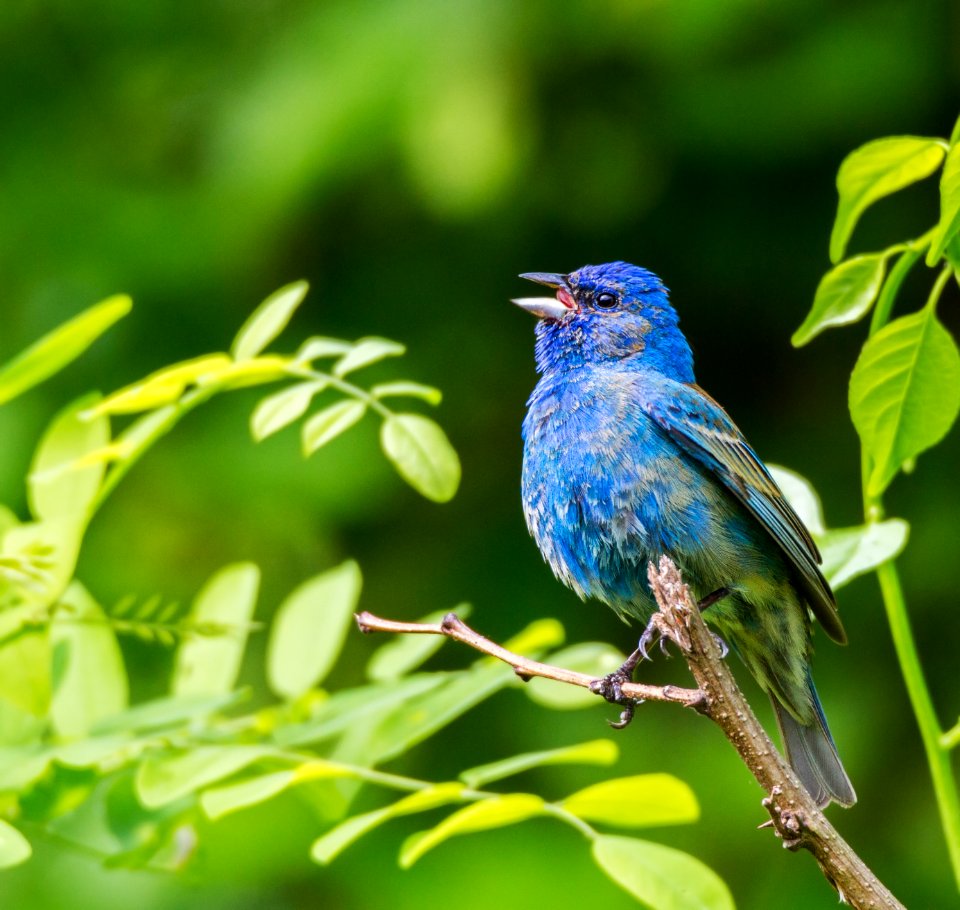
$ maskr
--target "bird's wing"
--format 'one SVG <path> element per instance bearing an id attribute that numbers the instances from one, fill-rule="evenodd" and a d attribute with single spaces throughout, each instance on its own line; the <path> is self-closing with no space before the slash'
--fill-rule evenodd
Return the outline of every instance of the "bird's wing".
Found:
<path id="1" fill-rule="evenodd" d="M 752 514 L 770 534 L 791 561 L 808 596 L 811 608 L 829 636 L 840 643 L 846 643 L 846 635 L 838 614 L 834 597 L 819 568 L 821 556 L 812 538 L 764 466 L 725 411 L 698 386 L 656 377 L 657 395 L 642 395 L 641 404 L 648 416 L 681 448 L 713 472 L 724 485 Z"/>

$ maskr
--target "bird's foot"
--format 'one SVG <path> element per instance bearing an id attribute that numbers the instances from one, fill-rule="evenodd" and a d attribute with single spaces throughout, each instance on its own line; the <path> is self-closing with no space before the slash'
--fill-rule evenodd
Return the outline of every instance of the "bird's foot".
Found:
<path id="1" fill-rule="evenodd" d="M 658 643 L 662 654 L 666 657 L 670 656 L 666 646 L 670 639 L 668 632 L 664 625 L 664 616 L 658 612 L 653 615 L 640 638 L 637 650 L 634 654 L 638 654 L 643 660 L 651 660 L 649 649 L 654 643 Z"/>
<path id="2" fill-rule="evenodd" d="M 636 707 L 642 703 L 642 699 L 637 699 L 624 695 L 622 686 L 633 681 L 633 674 L 638 663 L 645 656 L 639 648 L 628 656 L 622 665 L 615 671 L 594 681 L 589 689 L 611 703 L 619 705 L 623 708 L 618 721 L 608 721 L 611 727 L 618 729 L 623 729 L 632 721 Z"/>

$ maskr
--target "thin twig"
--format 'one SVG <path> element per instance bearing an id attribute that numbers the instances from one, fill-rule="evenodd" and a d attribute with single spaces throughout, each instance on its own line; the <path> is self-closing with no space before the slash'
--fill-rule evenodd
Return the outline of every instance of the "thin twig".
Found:
<path id="1" fill-rule="evenodd" d="M 904 910 L 903 906 L 886 888 L 831 825 L 762 728 L 735 681 L 675 565 L 664 557 L 658 567 L 649 566 L 649 579 L 660 610 L 656 617 L 658 628 L 678 646 L 699 688 L 695 689 L 623 683 L 622 694 L 632 699 L 676 703 L 693 708 L 711 719 L 721 728 L 767 795 L 761 802 L 772 819 L 764 826 L 772 826 L 788 850 L 806 849 L 816 858 L 823 873 L 843 901 L 858 910 Z M 594 690 L 600 681 L 588 675 L 545 664 L 514 654 L 469 628 L 454 614 L 448 614 L 439 625 L 388 621 L 365 612 L 356 616 L 361 631 L 443 635 L 510 664 L 521 678 L 541 677 Z"/>
<path id="2" fill-rule="evenodd" d="M 535 677 L 545 678 L 588 689 L 599 680 L 590 675 L 539 662 L 513 653 L 478 633 L 468 626 L 454 613 L 448 613 L 440 623 L 433 624 L 400 622 L 383 619 L 365 611 L 354 616 L 359 628 L 363 633 L 384 632 L 403 634 L 429 634 L 442 635 L 468 645 L 478 651 L 496 658 L 512 666 L 516 674 L 525 681 Z M 667 686 L 661 687 L 635 683 L 625 683 L 622 687 L 623 695 L 638 701 L 672 702 L 700 710 L 705 702 L 701 690 Z"/>

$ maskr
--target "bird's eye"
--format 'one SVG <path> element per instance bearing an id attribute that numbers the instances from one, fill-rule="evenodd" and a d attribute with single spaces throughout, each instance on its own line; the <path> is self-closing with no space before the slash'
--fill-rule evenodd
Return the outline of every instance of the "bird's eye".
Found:
<path id="1" fill-rule="evenodd" d="M 601 308 L 607 309 L 615 307 L 619 303 L 617 296 L 611 293 L 603 292 L 595 296 L 595 305 Z"/>

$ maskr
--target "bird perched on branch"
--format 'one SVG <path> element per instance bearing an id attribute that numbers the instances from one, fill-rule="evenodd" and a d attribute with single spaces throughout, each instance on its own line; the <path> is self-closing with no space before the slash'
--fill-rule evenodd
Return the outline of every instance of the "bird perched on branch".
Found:
<path id="1" fill-rule="evenodd" d="M 852 805 L 857 798 L 838 756 L 811 675 L 811 613 L 835 642 L 846 642 L 832 593 L 819 568 L 820 556 L 814 542 L 764 466 L 725 411 L 696 384 L 691 351 L 662 281 L 648 270 L 622 262 L 584 267 L 568 275 L 531 273 L 520 276 L 556 290 L 556 298 L 524 298 L 513 302 L 539 318 L 536 330 L 536 364 L 541 377 L 530 398 L 524 424 L 523 503 L 527 526 L 555 575 L 582 598 L 597 597 L 624 618 L 647 622 L 655 609 L 647 581 L 647 563 L 668 555 L 677 565 L 708 620 L 742 660 L 772 700 L 790 764 L 818 804 Z M 628 680 L 648 641 L 646 635 L 617 678 Z"/>

